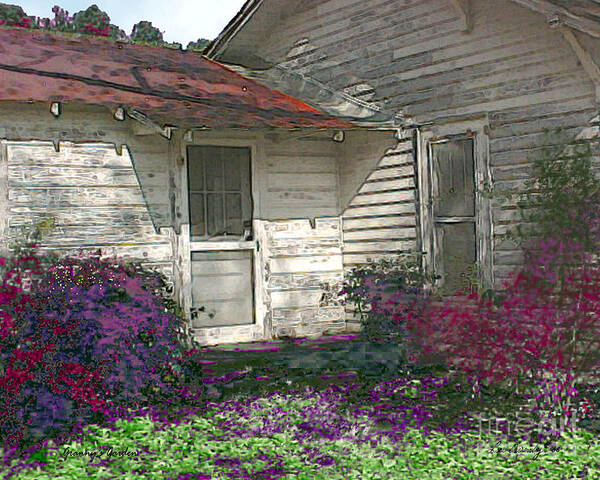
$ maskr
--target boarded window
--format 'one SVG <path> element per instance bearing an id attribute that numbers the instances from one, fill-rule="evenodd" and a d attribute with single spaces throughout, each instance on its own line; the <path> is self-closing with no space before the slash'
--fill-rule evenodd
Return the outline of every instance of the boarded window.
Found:
<path id="1" fill-rule="evenodd" d="M 244 226 L 250 224 L 252 215 L 252 207 L 250 185 L 250 151 L 246 148 L 210 146 L 189 146 L 188 151 L 188 171 L 190 222 L 190 233 L 193 238 L 198 240 L 224 236 L 240 237 L 244 232 Z"/>
<path id="2" fill-rule="evenodd" d="M 477 260 L 474 161 L 474 142 L 472 138 L 462 138 L 431 143 L 432 191 L 435 255 L 434 261 L 435 269 L 442 277 L 440 282 L 442 293 L 448 295 L 461 291 L 466 292 L 470 290 Z"/>

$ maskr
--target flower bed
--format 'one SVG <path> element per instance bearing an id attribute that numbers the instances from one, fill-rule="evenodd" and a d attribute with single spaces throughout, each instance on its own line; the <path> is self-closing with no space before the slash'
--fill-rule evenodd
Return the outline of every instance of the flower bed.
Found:
<path id="1" fill-rule="evenodd" d="M 308 388 L 283 394 L 251 395 L 191 406 L 174 416 L 153 408 L 140 411 L 116 410 L 108 423 L 83 427 L 79 437 L 60 445 L 48 444 L 13 461 L 6 469 L 12 472 L 7 478 L 32 479 L 64 478 L 73 479 L 86 475 L 96 478 L 199 479 L 298 479 L 398 478 L 407 479 L 430 478 L 521 478 L 526 479 L 596 478 L 600 472 L 598 460 L 600 445 L 593 434 L 582 431 L 561 438 L 553 445 L 533 445 L 479 432 L 471 426 L 456 421 L 451 427 L 430 422 L 448 399 L 446 388 L 453 385 L 448 377 L 421 375 L 375 384 L 358 399 L 350 401 L 352 392 L 361 387 L 352 381 L 319 390 Z"/>

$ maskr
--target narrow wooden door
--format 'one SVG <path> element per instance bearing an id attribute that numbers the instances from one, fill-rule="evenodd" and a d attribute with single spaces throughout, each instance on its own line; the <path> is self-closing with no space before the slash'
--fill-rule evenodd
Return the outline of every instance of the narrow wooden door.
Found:
<path id="1" fill-rule="evenodd" d="M 250 152 L 248 148 L 214 146 L 189 146 L 188 151 L 188 185 L 190 218 L 191 292 L 191 306 L 193 310 L 204 308 L 193 322 L 195 328 L 247 325 L 254 323 L 253 278 L 253 260 L 254 250 L 248 247 L 251 236 L 252 207 L 250 185 Z"/>
<path id="2" fill-rule="evenodd" d="M 433 234 L 433 259 L 434 269 L 440 276 L 439 285 L 443 294 L 450 295 L 460 291 L 468 293 L 477 277 L 477 218 L 475 182 L 474 138 L 456 137 L 430 143 L 431 195 Z"/>

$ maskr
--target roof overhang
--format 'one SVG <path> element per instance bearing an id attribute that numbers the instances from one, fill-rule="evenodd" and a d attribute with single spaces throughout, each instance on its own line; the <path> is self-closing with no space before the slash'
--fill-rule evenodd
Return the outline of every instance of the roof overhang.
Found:
<path id="1" fill-rule="evenodd" d="M 261 84 L 207 58 L 191 52 L 112 41 L 100 38 L 65 36 L 16 28 L 0 28 L 0 101 L 93 104 L 139 112 L 161 127 L 197 128 L 201 127 L 218 128 L 351 128 L 351 123 L 322 112 L 304 102 Z"/>
<path id="2" fill-rule="evenodd" d="M 571 8 L 567 8 L 562 4 L 569 5 L 569 1 L 563 0 L 510 0 L 513 2 L 545 15 L 550 19 L 558 14 L 564 23 L 568 26 L 597 38 L 600 38 L 600 17 L 589 17 L 585 15 L 586 7 L 581 7 L 576 12 Z M 243 7 L 204 52 L 209 58 L 216 58 L 227 49 L 228 44 L 248 25 L 253 17 L 261 7 L 271 7 L 267 0 L 247 0 Z M 295 2 L 287 1 L 286 8 L 295 8 Z M 595 5 L 599 2 L 594 0 L 586 0 L 584 1 Z"/>
<path id="3" fill-rule="evenodd" d="M 210 58 L 216 58 L 217 55 L 226 48 L 229 42 L 244 26 L 262 5 L 263 0 L 247 0 L 235 17 L 229 22 L 216 39 L 211 42 L 203 53 Z"/>
<path id="4" fill-rule="evenodd" d="M 545 15 L 548 21 L 553 21 L 558 22 L 596 38 L 600 38 L 600 22 L 582 15 L 575 14 L 572 10 L 568 9 L 561 5 L 547 0 L 510 0 L 516 3 L 537 12 Z M 586 11 L 585 8 L 580 11 Z"/>

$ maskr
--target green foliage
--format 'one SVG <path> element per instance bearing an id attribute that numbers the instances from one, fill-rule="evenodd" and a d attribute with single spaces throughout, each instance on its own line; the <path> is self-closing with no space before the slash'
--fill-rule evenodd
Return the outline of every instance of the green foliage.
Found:
<path id="1" fill-rule="evenodd" d="M 523 223 L 532 224 L 532 230 L 525 230 L 522 225 L 518 226 L 516 236 L 524 245 L 530 238 L 550 238 L 559 232 L 563 240 L 571 240 L 582 246 L 586 252 L 597 253 L 599 249 L 597 226 L 583 223 L 592 219 L 588 216 L 582 217 L 586 209 L 597 205 L 600 191 L 600 182 L 592 168 L 592 150 L 589 141 L 569 137 L 562 130 L 546 131 L 546 140 L 540 154 L 533 159 L 533 176 L 525 182 L 525 191 L 522 195 L 518 204 Z"/>
<path id="2" fill-rule="evenodd" d="M 32 18 L 27 16 L 26 14 L 20 6 L 0 3 L 0 25 L 15 26 L 26 28 L 31 28 L 36 26 Z"/>
<path id="3" fill-rule="evenodd" d="M 202 52 L 207 47 L 210 42 L 210 40 L 209 40 L 201 38 L 194 42 L 194 41 L 189 42 L 187 46 L 187 50 L 197 51 L 198 52 Z"/>
<path id="4" fill-rule="evenodd" d="M 427 289 L 431 287 L 437 276 L 424 271 L 422 267 L 422 253 L 409 253 L 388 259 L 384 259 L 354 268 L 346 277 L 340 293 L 346 301 L 352 304 L 360 316 L 363 327 L 363 335 L 372 340 L 388 335 L 404 337 L 404 324 L 407 318 L 421 313 L 428 295 Z"/>
<path id="5" fill-rule="evenodd" d="M 160 43 L 159 44 L 164 42 L 162 32 L 157 28 L 153 26 L 151 22 L 147 21 L 141 21 L 134 25 L 130 38 L 135 42 L 156 43 Z"/>

